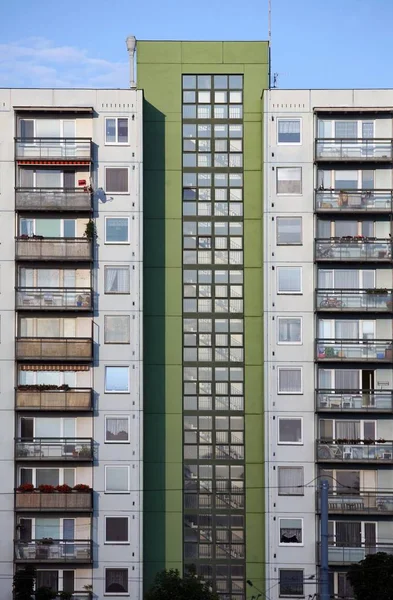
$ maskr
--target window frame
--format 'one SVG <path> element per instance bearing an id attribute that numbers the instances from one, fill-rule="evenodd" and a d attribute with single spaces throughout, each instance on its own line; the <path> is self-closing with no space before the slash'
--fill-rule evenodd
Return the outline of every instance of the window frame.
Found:
<path id="1" fill-rule="evenodd" d="M 278 366 L 277 369 L 277 394 L 280 395 L 303 395 L 303 367 L 301 366 L 297 367 L 289 366 Z M 279 375 L 281 370 L 300 370 L 301 378 L 301 386 L 300 391 L 280 391 L 280 384 L 279 386 L 280 379 Z"/>
<path id="2" fill-rule="evenodd" d="M 302 266 L 284 265 L 280 265 L 276 267 L 276 286 L 278 295 L 303 295 L 303 283 L 302 279 L 303 271 Z M 280 279 L 279 274 L 282 269 L 297 269 L 300 273 L 300 291 L 281 291 L 279 287 L 279 283 Z"/>
<path id="3" fill-rule="evenodd" d="M 279 569 L 278 577 L 279 589 L 279 597 L 286 598 L 301 598 L 305 597 L 304 590 L 304 569 L 299 569 L 295 568 L 289 569 L 283 568 L 285 569 Z M 292 593 L 286 594 L 281 593 L 281 572 L 294 572 L 292 571 L 296 571 L 300 573 L 301 575 L 302 592 L 300 594 L 296 594 Z"/>
<path id="4" fill-rule="evenodd" d="M 130 517 L 127 515 L 104 515 L 104 545 L 130 545 Z M 107 541 L 107 519 L 120 519 L 118 518 L 127 519 L 127 541 Z"/>
<path id="5" fill-rule="evenodd" d="M 124 264 L 104 264 L 104 295 L 131 295 L 131 272 L 130 265 Z M 107 269 L 116 269 L 114 268 L 126 270 L 128 271 L 128 291 L 124 292 L 106 291 L 106 275 Z"/>
<path id="6" fill-rule="evenodd" d="M 130 494 L 130 465 L 118 464 L 108 464 L 104 466 L 104 494 Z M 107 470 L 111 468 L 122 468 L 127 469 L 127 490 L 107 490 Z"/>
<path id="7" fill-rule="evenodd" d="M 278 496 L 288 497 L 289 496 L 305 496 L 304 489 L 304 466 L 281 465 L 277 467 L 277 482 Z M 297 470 L 301 472 L 301 478 L 302 482 L 298 488 L 299 491 L 296 493 L 286 493 L 280 490 L 280 470 L 282 469 L 293 470 Z M 282 486 L 282 490 L 289 486 Z"/>
<path id="8" fill-rule="evenodd" d="M 129 568 L 127 567 L 104 567 L 104 596 L 128 596 L 130 595 L 129 584 Z M 107 571 L 109 571 L 110 570 L 114 571 L 117 570 L 126 571 L 127 573 L 127 591 L 125 592 L 116 592 L 106 591 L 107 585 Z"/>
<path id="9" fill-rule="evenodd" d="M 131 440 L 130 431 L 130 416 L 128 415 L 115 414 L 115 415 L 109 414 L 111 415 L 105 415 L 104 424 L 104 443 L 109 444 L 130 444 Z M 128 439 L 126 440 L 108 440 L 107 437 L 107 420 L 110 419 L 123 419 L 127 420 L 128 424 Z"/>
<path id="10" fill-rule="evenodd" d="M 117 394 L 129 394 L 130 392 L 130 366 L 128 365 L 105 365 L 104 378 L 104 393 Z M 120 368 L 127 369 L 128 377 L 128 386 L 126 391 L 122 390 L 108 390 L 107 387 L 107 369 L 112 369 L 115 368 Z"/>
<path id="11" fill-rule="evenodd" d="M 276 196 L 280 197 L 284 197 L 289 196 L 287 197 L 296 196 L 302 196 L 303 194 L 303 178 L 302 167 L 294 166 L 279 166 L 281 167 L 276 167 L 275 172 L 276 170 L 276 186 L 275 190 L 276 192 Z M 280 192 L 278 191 L 278 187 L 279 181 L 278 176 L 280 169 L 295 169 L 300 170 L 300 192 Z M 296 180 L 291 180 L 294 181 Z"/>
<path id="12" fill-rule="evenodd" d="M 106 195 L 130 195 L 130 167 L 126 165 L 121 165 L 123 166 L 105 166 L 104 169 L 104 190 Z M 126 169 L 127 171 L 127 191 L 112 191 L 107 189 L 107 170 L 110 169 Z"/>
<path id="13" fill-rule="evenodd" d="M 105 146 L 130 146 L 130 128 L 129 126 L 130 120 L 128 116 L 106 116 L 104 120 L 104 132 Z M 116 142 L 108 142 L 106 132 L 106 124 L 109 119 L 115 120 L 116 124 Z M 118 134 L 118 123 L 119 119 L 123 119 L 127 121 L 127 142 L 119 142 L 118 139 L 119 135 Z"/>
<path id="14" fill-rule="evenodd" d="M 303 446 L 304 444 L 303 418 L 304 417 L 292 416 L 279 416 L 277 419 L 277 445 L 291 446 L 295 445 L 296 446 Z M 293 420 L 300 421 L 301 427 L 301 436 L 300 441 L 280 441 L 280 422 L 284 420 L 288 420 L 286 421 Z"/>
<path id="15" fill-rule="evenodd" d="M 105 245 L 129 245 L 130 243 L 130 217 L 125 215 L 120 216 L 106 215 L 104 217 L 104 241 Z M 127 220 L 127 240 L 125 241 L 108 241 L 107 238 L 107 222 L 112 219 L 122 219 Z"/>
<path id="16" fill-rule="evenodd" d="M 287 316 L 278 316 L 276 320 L 277 324 L 277 332 L 276 341 L 277 345 L 303 345 L 303 316 Z M 300 341 L 280 341 L 280 321 L 285 319 L 291 319 L 300 321 Z"/>
<path id="17" fill-rule="evenodd" d="M 298 516 L 290 518 L 288 517 L 279 517 L 278 519 L 279 541 L 279 547 L 302 547 L 305 545 L 304 542 L 304 521 L 303 517 L 296 517 Z M 281 542 L 281 521 L 283 521 L 284 520 L 299 520 L 301 523 L 301 540 L 303 540 L 299 543 L 287 543 Z"/>
<path id="18" fill-rule="evenodd" d="M 286 247 L 287 246 L 303 246 L 303 217 L 298 215 L 287 216 L 281 215 L 277 216 L 275 220 L 276 228 L 275 235 L 276 233 L 276 246 L 280 247 L 282 246 Z M 290 242 L 285 242 L 279 241 L 279 222 L 284 219 L 288 220 L 292 219 L 293 220 L 297 219 L 300 220 L 300 241 Z"/>
<path id="19" fill-rule="evenodd" d="M 131 341 L 131 320 L 130 315 L 105 314 L 104 317 L 104 344 L 113 345 L 130 345 Z M 127 329 L 128 337 L 128 341 L 107 341 L 106 336 L 107 331 L 106 327 L 106 323 L 108 318 L 116 318 L 116 317 L 120 318 L 124 318 L 128 319 L 128 331 Z"/>
<path id="20" fill-rule="evenodd" d="M 276 130 L 277 134 L 276 135 L 277 145 L 296 146 L 298 146 L 302 144 L 302 118 L 300 117 L 278 117 L 276 120 Z M 283 122 L 284 121 L 299 121 L 300 127 L 300 133 L 299 131 L 300 141 L 298 142 L 280 142 L 279 139 L 279 122 Z"/>

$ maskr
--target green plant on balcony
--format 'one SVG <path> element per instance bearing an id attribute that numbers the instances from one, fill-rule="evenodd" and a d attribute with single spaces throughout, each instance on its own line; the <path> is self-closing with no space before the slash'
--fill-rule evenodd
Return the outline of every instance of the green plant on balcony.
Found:
<path id="1" fill-rule="evenodd" d="M 24 568 L 18 569 L 16 571 L 13 578 L 13 594 L 14 600 L 29 600 L 33 597 L 34 589 L 34 584 L 36 577 L 36 572 L 35 567 L 29 565 Z"/>
<path id="2" fill-rule="evenodd" d="M 61 590 L 58 594 L 58 597 L 62 600 L 71 600 L 72 598 L 72 592 L 62 591 Z"/>
<path id="3" fill-rule="evenodd" d="M 89 241 L 93 241 L 97 238 L 96 226 L 93 220 L 90 219 L 87 223 L 84 235 Z"/>
<path id="4" fill-rule="evenodd" d="M 73 488 L 74 491 L 85 493 L 89 492 L 91 488 L 88 485 L 84 484 L 76 484 Z"/>
<path id="5" fill-rule="evenodd" d="M 79 451 L 78 456 L 82 458 L 90 458 L 92 453 L 91 452 L 91 448 L 88 446 L 82 446 L 82 447 Z"/>
<path id="6" fill-rule="evenodd" d="M 35 600 L 52 600 L 56 599 L 57 596 L 57 592 L 53 590 L 49 587 L 43 586 L 39 588 L 38 588 L 35 593 Z"/>
<path id="7" fill-rule="evenodd" d="M 325 348 L 325 357 L 327 358 L 331 358 L 335 357 L 335 349 L 332 347 L 329 346 Z"/>
<path id="8" fill-rule="evenodd" d="M 366 294 L 373 295 L 386 295 L 388 294 L 388 290 L 385 288 L 371 288 L 365 290 Z"/>
<path id="9" fill-rule="evenodd" d="M 44 537 L 43 539 L 42 537 L 40 541 L 39 539 L 39 544 L 42 545 L 46 546 L 54 544 L 53 543 L 53 538 L 48 538 Z"/>

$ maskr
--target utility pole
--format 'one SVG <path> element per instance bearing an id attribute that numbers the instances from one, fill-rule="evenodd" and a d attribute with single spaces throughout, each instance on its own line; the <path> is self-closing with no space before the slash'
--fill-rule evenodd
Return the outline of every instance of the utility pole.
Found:
<path id="1" fill-rule="evenodd" d="M 328 523 L 328 505 L 329 483 L 327 480 L 323 480 L 322 479 L 320 489 L 321 526 L 321 561 L 320 584 L 320 600 L 329 600 L 329 579 L 328 575 L 329 571 L 328 564 L 328 550 L 329 546 Z"/>

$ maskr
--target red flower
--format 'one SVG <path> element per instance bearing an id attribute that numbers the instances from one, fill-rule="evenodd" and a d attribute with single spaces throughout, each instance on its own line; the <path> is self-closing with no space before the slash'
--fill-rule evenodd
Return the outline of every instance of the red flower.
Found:
<path id="1" fill-rule="evenodd" d="M 55 486 L 47 484 L 41 484 L 38 488 L 41 493 L 53 493 L 55 490 Z"/>
<path id="2" fill-rule="evenodd" d="M 76 484 L 73 488 L 73 490 L 81 492 L 86 492 L 90 491 L 90 487 L 88 485 L 84 484 Z"/>
<path id="3" fill-rule="evenodd" d="M 27 492 L 33 492 L 34 490 L 34 485 L 30 483 L 23 483 L 25 484 L 21 484 L 17 489 L 19 489 L 17 490 L 24 493 Z"/>
<path id="4" fill-rule="evenodd" d="M 72 489 L 69 485 L 65 484 L 61 484 L 63 485 L 57 485 L 55 488 L 56 491 L 64 493 L 69 493 L 73 490 Z"/>

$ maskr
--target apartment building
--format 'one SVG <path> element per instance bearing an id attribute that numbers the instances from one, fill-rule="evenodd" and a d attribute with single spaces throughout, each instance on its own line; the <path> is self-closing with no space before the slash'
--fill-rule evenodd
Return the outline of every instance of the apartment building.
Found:
<path id="1" fill-rule="evenodd" d="M 145 374 L 144 397 L 144 580 L 146 589 L 157 571 L 166 568 L 177 568 L 184 573 L 193 566 L 223 599 L 243 600 L 264 588 L 264 508 L 262 268 L 262 91 L 268 87 L 269 48 L 267 42 L 137 42 L 138 85 L 144 90 L 144 209 L 144 370 Z"/>
<path id="2" fill-rule="evenodd" d="M 265 159 L 264 218 L 265 244 L 265 353 L 266 513 L 267 578 L 273 585 L 269 592 L 270 598 L 311 596 L 318 591 L 320 559 L 320 520 L 319 485 L 321 478 L 329 481 L 329 549 L 330 593 L 342 599 L 353 597 L 345 576 L 349 564 L 377 551 L 393 552 L 393 491 L 392 390 L 393 386 L 392 331 L 392 158 L 392 90 L 270 90 L 264 97 L 265 121 L 264 155 Z"/>
<path id="3" fill-rule="evenodd" d="M 36 587 L 47 586 L 57 591 L 72 592 L 75 600 L 121 595 L 141 598 L 142 408 L 142 92 L 134 90 L 0 89 L 0 392 L 1 408 L 0 431 L 1 464 L 0 493 L 0 597 L 5 600 L 12 599 L 12 578 L 15 570 L 33 564 L 37 570 Z"/>

